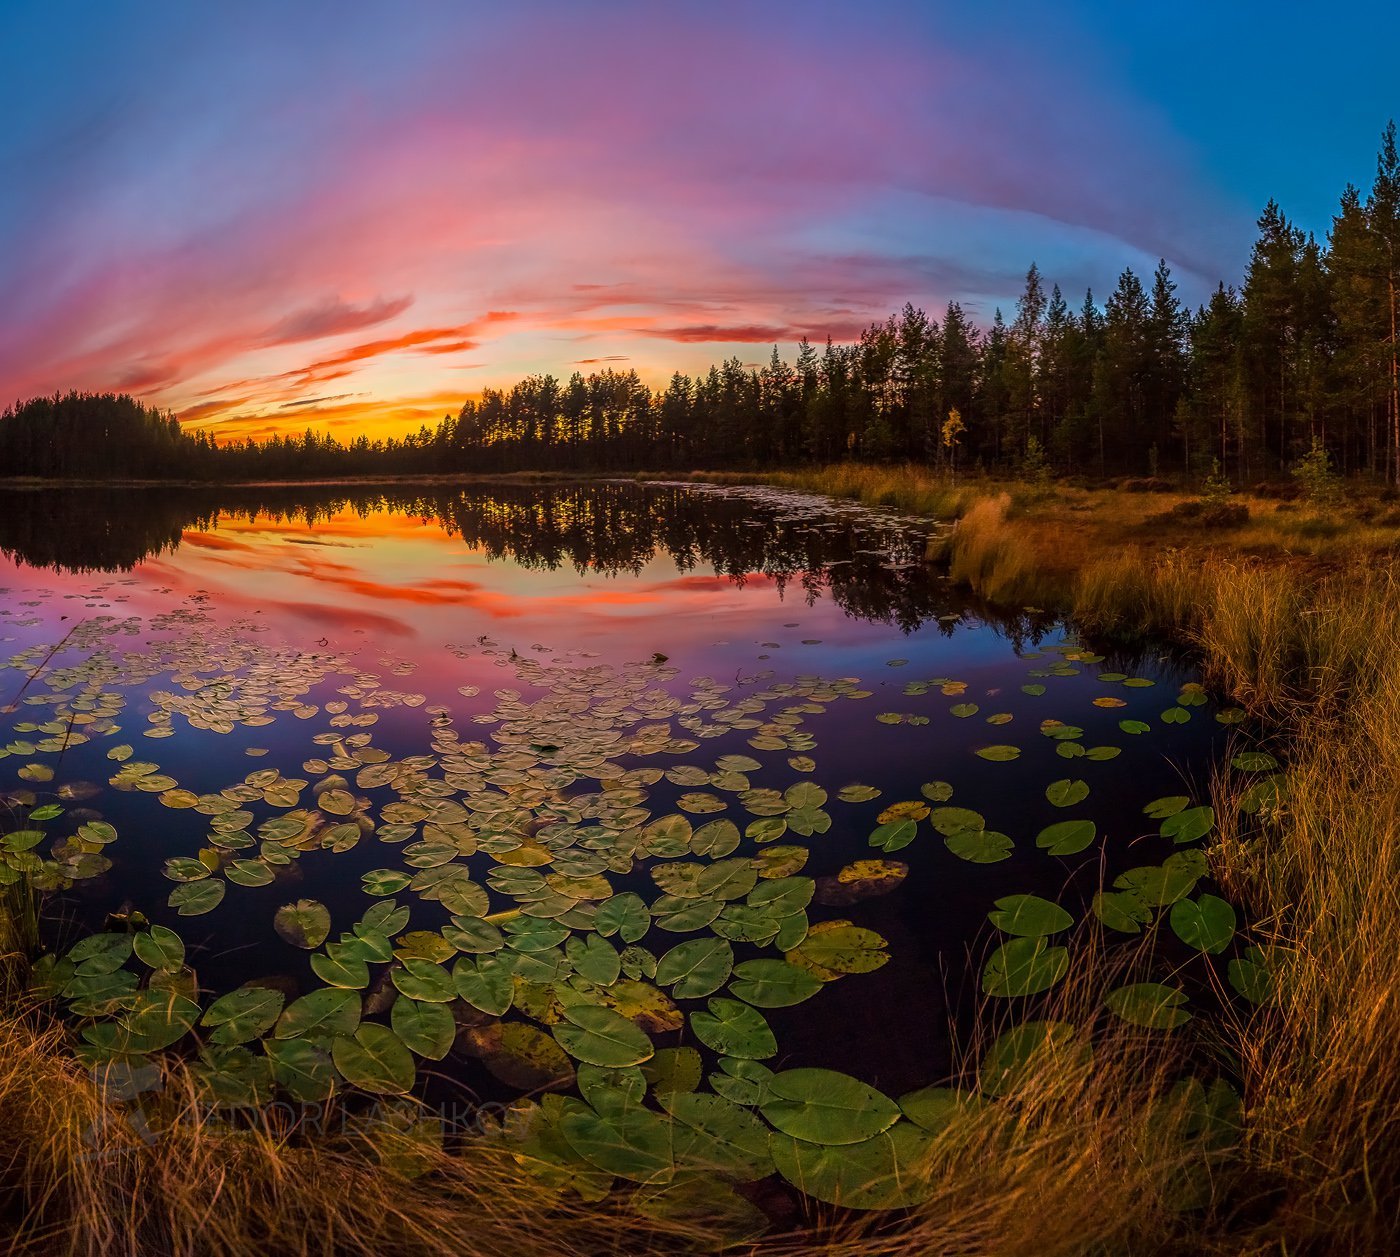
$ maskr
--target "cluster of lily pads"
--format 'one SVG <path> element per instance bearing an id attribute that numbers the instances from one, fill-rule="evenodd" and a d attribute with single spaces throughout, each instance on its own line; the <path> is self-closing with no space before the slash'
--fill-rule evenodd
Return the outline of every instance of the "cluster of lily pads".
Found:
<path id="1" fill-rule="evenodd" d="M 971 1092 L 931 1086 L 895 1099 L 832 1069 L 772 1069 L 780 1047 L 766 1012 L 807 1001 L 832 982 L 878 969 L 890 959 L 882 936 L 839 915 L 812 920 L 812 908 L 845 906 L 898 887 L 909 866 L 887 857 L 934 833 L 953 856 L 982 865 L 1007 859 L 1016 845 L 937 780 L 865 817 L 881 790 L 854 782 L 831 794 L 817 780 L 809 718 L 873 695 L 857 678 L 699 678 L 682 688 L 664 659 L 622 669 L 573 658 L 550 663 L 480 642 L 474 647 L 517 679 L 472 717 L 483 738 L 464 739 L 452 708 L 387 686 L 344 655 L 258 648 L 238 629 L 214 635 L 198 609 L 161 618 L 172 638 L 120 653 L 91 631 L 83 661 L 50 667 L 42 647 L 12 657 L 10 669 L 43 676 L 20 701 L 38 710 L 0 751 L 23 761 L 18 778 L 37 787 L 55 778 L 42 760 L 96 737 L 115 738 L 132 687 L 149 707 L 145 738 L 262 727 L 279 719 L 325 722 L 297 776 L 263 767 L 215 792 L 192 792 L 126 742 L 110 747 L 111 788 L 147 794 L 192 821 L 164 864 L 171 920 L 214 912 L 233 888 L 275 887 L 295 865 L 371 848 L 384 856 L 359 876 L 367 907 L 341 923 L 320 900 L 287 896 L 268 923 L 285 942 L 308 952 L 312 989 L 256 980 L 207 1002 L 178 931 L 137 914 L 40 965 L 37 978 L 75 1018 L 81 1057 L 133 1097 L 156 1083 L 160 1053 L 181 1050 L 211 1103 L 229 1109 L 261 1106 L 279 1094 L 310 1105 L 346 1092 L 394 1097 L 412 1094 L 424 1069 L 455 1051 L 477 1058 L 505 1087 L 530 1094 L 490 1133 L 546 1181 L 596 1200 L 622 1181 L 641 1186 L 652 1208 L 723 1207 L 744 1225 L 763 1221 L 731 1187 L 776 1173 L 813 1198 L 864 1209 L 912 1204 L 920 1181 L 908 1172 L 958 1110 L 999 1097 L 1029 1054 L 1068 1030 L 1054 1022 L 1025 1021 L 995 1043 Z M 1215 956 L 1232 946 L 1236 914 L 1222 898 L 1195 890 L 1208 870 L 1199 846 L 1215 825 L 1211 808 L 1180 796 L 1153 800 L 1143 811 L 1176 850 L 1160 862 L 1126 870 L 1092 898 L 1092 912 L 1108 930 L 1139 934 L 1162 914 L 1186 947 Z M 1002 896 L 988 917 L 1001 936 L 981 975 L 988 997 L 1022 998 L 1046 993 L 1068 973 L 1071 911 L 1037 895 Z M 41 847 L 69 798 L 30 803 L 26 825 L 0 839 L 0 878 L 55 890 L 110 870 L 115 826 L 78 808 L 76 831 Z M 1184 990 L 1171 983 L 1136 983 L 1106 992 L 1107 1008 L 1137 1025 L 1170 1030 L 1189 1019 Z M 422 708 L 431 732 L 425 753 L 397 758 L 373 742 L 377 708 Z M 874 855 L 820 879 L 803 874 L 815 839 L 865 829 Z M 1004 731 L 1012 712 L 983 713 L 960 680 L 938 677 L 905 685 L 905 696 L 955 698 L 946 715 Z M 1074 814 L 1039 831 L 1035 847 L 1060 859 L 1085 853 L 1099 838 L 1095 820 Z M 1084 745 L 1083 729 L 1048 717 L 1034 729 L 1066 761 L 1109 762 L 1122 748 Z M 1035 656 L 1028 697 L 1103 660 L 1067 645 Z M 1235 768 L 1264 775 L 1246 796 L 1246 808 L 1276 807 L 1284 784 L 1271 756 L 1246 751 Z M 1269 997 L 1268 957 L 1254 948 L 1229 962 L 1229 980 L 1249 1000 Z M 1092 793 L 1085 778 L 1062 777 L 1043 789 L 1048 804 L 1074 812 Z M 1207 702 L 1201 686 L 1185 684 L 1159 720 L 1179 724 Z M 1018 760 L 1024 745 L 967 738 L 969 752 L 993 764 Z M 706 740 L 744 738 L 749 752 L 705 755 Z M 1146 689 L 1153 680 L 1099 671 L 1101 683 Z M 921 723 L 939 714 L 878 713 L 880 723 Z M 440 1142 L 443 1131 L 425 1118 L 411 1124 L 417 1138 Z M 1153 726 L 1124 718 L 1119 731 L 1137 737 Z M 674 809 L 652 807 L 654 791 L 675 794 Z M 788 785 L 756 785 L 786 770 Z M 339 699 L 316 697 L 337 680 Z M 1094 707 L 1126 705 L 1107 694 Z"/>

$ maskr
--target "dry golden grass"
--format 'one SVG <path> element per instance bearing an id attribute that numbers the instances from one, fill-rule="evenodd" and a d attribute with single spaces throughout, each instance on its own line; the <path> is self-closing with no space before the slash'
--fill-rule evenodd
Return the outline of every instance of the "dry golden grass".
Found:
<path id="1" fill-rule="evenodd" d="M 200 1110 L 186 1074 L 172 1069 L 150 1125 L 158 1136 L 148 1142 L 119 1105 L 107 1101 L 87 1071 L 74 1060 L 62 1027 L 13 1001 L 0 1020 L 0 1244 L 5 1253 L 83 1257 L 249 1257 L 259 1255 L 387 1254 L 432 1257 L 699 1251 L 706 1245 L 706 1230 L 691 1223 L 651 1221 L 617 1207 L 590 1205 L 548 1188 L 503 1151 L 475 1146 L 469 1156 L 424 1152 L 426 1174 L 410 1180 L 380 1163 L 372 1152 L 325 1136 L 299 1143 L 269 1129 L 228 1127 Z"/>

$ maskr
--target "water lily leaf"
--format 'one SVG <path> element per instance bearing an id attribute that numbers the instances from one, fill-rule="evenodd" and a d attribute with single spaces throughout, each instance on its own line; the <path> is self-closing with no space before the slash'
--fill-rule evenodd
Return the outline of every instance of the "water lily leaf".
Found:
<path id="1" fill-rule="evenodd" d="M 1196 900 L 1180 899 L 1171 906 L 1170 923 L 1175 933 L 1185 944 L 1218 955 L 1226 949 L 1234 936 L 1237 918 L 1234 908 L 1226 901 L 1214 895 L 1203 894 Z"/>
<path id="2" fill-rule="evenodd" d="M 204 1013 L 200 1024 L 217 1027 L 211 1038 L 213 1042 L 231 1046 L 251 1041 L 260 1037 L 276 1023 L 284 1005 L 284 997 L 281 992 L 264 987 L 244 987 L 229 993 L 214 1001 Z"/>
<path id="3" fill-rule="evenodd" d="M 396 999 L 391 1011 L 391 1027 L 409 1050 L 419 1056 L 433 1060 L 442 1059 L 451 1048 L 456 1034 L 456 1025 L 450 1009 L 441 1003 L 425 1003 L 409 998 Z"/>
<path id="4" fill-rule="evenodd" d="M 806 1000 L 818 992 L 825 983 L 810 971 L 785 961 L 765 958 L 745 961 L 735 966 L 730 991 L 736 997 L 758 1007 L 767 1008 L 791 1006 Z"/>
<path id="5" fill-rule="evenodd" d="M 358 1027 L 353 1036 L 339 1035 L 332 1042 L 332 1057 L 336 1068 L 345 1080 L 362 1090 L 376 1094 L 405 1094 L 413 1087 L 416 1071 L 411 1053 L 400 1038 L 390 1028 L 374 1023 L 364 1023 Z"/>
<path id="6" fill-rule="evenodd" d="M 958 807 L 943 806 L 933 809 L 930 815 L 930 821 L 936 831 L 946 838 L 959 834 L 984 830 L 987 826 L 982 815 L 972 810 Z"/>
<path id="7" fill-rule="evenodd" d="M 873 972 L 889 961 L 886 940 L 875 931 L 855 926 L 847 921 L 836 920 L 822 923 L 810 929 L 802 944 L 786 953 L 786 960 L 824 981 L 829 981 L 844 974 Z"/>
<path id="8" fill-rule="evenodd" d="M 996 1097 L 1009 1094 L 1035 1078 L 1039 1069 L 1046 1068 L 1052 1073 L 1060 1067 L 1056 1062 L 1073 1054 L 1087 1055 L 1088 1045 L 1079 1040 L 1074 1026 L 1064 1022 L 1032 1021 L 1016 1026 L 999 1036 L 979 1065 L 979 1086 L 985 1094 Z"/>
<path id="9" fill-rule="evenodd" d="M 788 831 L 786 818 L 779 817 L 761 817 L 749 823 L 745 829 L 745 836 L 758 843 L 765 843 L 774 841 Z"/>
<path id="10" fill-rule="evenodd" d="M 901 1115 L 899 1106 L 883 1094 L 854 1078 L 832 1070 L 803 1068 L 779 1072 L 769 1080 L 764 1101 L 759 1107 L 764 1117 L 778 1130 L 795 1138 L 822 1144 L 851 1144 L 858 1143 L 894 1125 Z"/>
<path id="11" fill-rule="evenodd" d="M 695 814 L 708 814 L 726 810 L 728 805 L 716 795 L 706 792 L 692 792 L 681 795 L 677 800 L 675 805 L 683 811 Z"/>
<path id="12" fill-rule="evenodd" d="M 1143 813 L 1147 816 L 1154 819 L 1162 819 L 1176 815 L 1189 805 L 1190 801 L 1189 796 L 1167 796 L 1153 801 L 1144 806 Z"/>
<path id="13" fill-rule="evenodd" d="M 763 909 L 778 918 L 788 918 L 802 911 L 811 903 L 815 889 L 815 882 L 810 877 L 790 876 L 762 881 L 748 894 L 747 903 L 752 907 Z"/>
<path id="14" fill-rule="evenodd" d="M 65 960 L 82 966 L 82 972 L 95 973 L 109 973 L 119 968 L 133 952 L 133 939 L 129 935 L 113 932 L 105 932 L 88 936 L 77 943 L 66 953 Z"/>
<path id="15" fill-rule="evenodd" d="M 1275 990 L 1275 977 L 1266 953 L 1258 946 L 1250 946 L 1244 956 L 1231 959 L 1227 972 L 1229 983 L 1242 996 L 1254 1004 L 1264 1004 L 1272 1000 Z"/>
<path id="16" fill-rule="evenodd" d="M 644 1063 L 640 1068 L 653 1093 L 659 1100 L 674 1092 L 690 1092 L 695 1090 L 699 1083 L 703 1072 L 702 1059 L 699 1052 L 691 1047 L 659 1048 L 652 1059 Z"/>
<path id="17" fill-rule="evenodd" d="M 274 918 L 274 930 L 285 941 L 294 946 L 308 950 L 319 948 L 329 935 L 331 924 L 330 914 L 324 905 L 315 900 L 302 899 L 278 908 Z"/>
<path id="18" fill-rule="evenodd" d="M 810 856 L 809 848 L 792 845 L 778 845 L 765 848 L 754 857 L 752 863 L 758 877 L 768 879 L 783 878 L 799 872 L 806 864 Z"/>
<path id="19" fill-rule="evenodd" d="M 930 1151 L 933 1136 L 912 1123 L 902 1122 L 869 1139 L 856 1144 L 822 1145 L 778 1134 L 771 1136 L 770 1151 L 780 1175 L 795 1187 L 815 1199 L 844 1208 L 862 1210 L 904 1208 L 916 1204 L 929 1192 L 928 1179 L 918 1168 Z"/>
<path id="20" fill-rule="evenodd" d="M 393 895 L 407 887 L 413 879 L 399 870 L 380 869 L 370 871 L 362 875 L 361 880 L 365 893 L 377 897 Z"/>
<path id="21" fill-rule="evenodd" d="M 992 762 L 1009 762 L 1019 758 L 1021 753 L 1019 747 L 1001 744 L 981 747 L 973 752 L 979 757 Z"/>
<path id="22" fill-rule="evenodd" d="M 166 927 L 153 925 L 148 932 L 139 933 L 132 938 L 133 948 L 138 958 L 153 969 L 175 972 L 183 967 L 185 959 L 185 946 L 179 935 Z"/>
<path id="23" fill-rule="evenodd" d="M 1014 849 L 1013 840 L 1006 834 L 989 830 L 964 830 L 945 837 L 944 844 L 950 852 L 964 860 L 975 863 L 993 863 L 1009 858 Z"/>
<path id="24" fill-rule="evenodd" d="M 449 1003 L 457 994 L 453 977 L 440 965 L 428 960 L 410 958 L 403 961 L 391 971 L 391 981 L 400 994 L 411 1000 L 424 1003 L 439 1004 Z"/>
<path id="25" fill-rule="evenodd" d="M 1139 895 L 1132 891 L 1096 892 L 1092 902 L 1092 911 L 1106 927 L 1122 932 L 1134 934 L 1140 933 L 1143 925 L 1150 923 L 1154 916 L 1153 909 L 1147 905 Z"/>
<path id="26" fill-rule="evenodd" d="M 165 876 L 171 880 L 184 883 L 195 882 L 209 878 L 212 870 L 202 861 L 187 857 L 175 857 L 166 861 L 163 869 Z"/>
<path id="27" fill-rule="evenodd" d="M 1251 772 L 1266 771 L 1273 771 L 1279 767 L 1278 761 L 1271 755 L 1265 752 L 1255 751 L 1247 751 L 1236 754 L 1231 761 L 1232 766 L 1238 770 Z"/>
<path id="28" fill-rule="evenodd" d="M 175 908 L 180 916 L 191 916 L 202 915 L 213 910 L 222 902 L 226 891 L 225 883 L 218 880 L 205 880 L 191 882 L 178 886 L 170 895 L 168 899 L 169 906 Z"/>
<path id="29" fill-rule="evenodd" d="M 1075 854 L 1086 849 L 1094 842 L 1097 833 L 1095 821 L 1082 819 L 1054 823 L 1041 830 L 1036 837 L 1036 846 L 1054 855 L 1063 856 Z"/>
<path id="30" fill-rule="evenodd" d="M 571 934 L 569 928 L 549 919 L 526 916 L 506 920 L 503 925 L 508 947 L 522 953 L 542 952 L 559 946 Z"/>
<path id="31" fill-rule="evenodd" d="M 443 927 L 443 937 L 458 951 L 470 954 L 482 954 L 496 952 L 505 946 L 504 936 L 495 924 L 480 918 L 455 917 L 453 925 Z"/>
<path id="32" fill-rule="evenodd" d="M 982 1107 L 987 1102 L 976 1093 L 943 1086 L 929 1086 L 900 1096 L 898 1103 L 904 1115 L 924 1130 L 938 1134 L 953 1124 L 961 1117 Z"/>
<path id="33" fill-rule="evenodd" d="M 878 797 L 881 791 L 874 787 L 859 783 L 852 783 L 841 788 L 838 792 L 838 797 L 841 801 L 849 803 L 856 803 L 868 801 Z"/>
<path id="34" fill-rule="evenodd" d="M 317 799 L 317 805 L 321 811 L 333 816 L 348 816 L 355 812 L 357 805 L 354 796 L 347 791 L 339 789 L 331 789 L 320 794 Z"/>
<path id="35" fill-rule="evenodd" d="M 638 1064 L 650 1058 L 655 1052 L 650 1038 L 630 1020 L 613 1009 L 590 1005 L 579 1005 L 562 1009 L 566 1020 L 554 1026 L 551 1031 L 561 1047 L 575 1059 L 590 1064 L 616 1068 Z"/>
<path id="36" fill-rule="evenodd" d="M 1169 724 L 1183 724 L 1190 720 L 1190 712 L 1181 706 L 1173 706 L 1163 711 L 1161 717 L 1163 722 Z"/>
<path id="37" fill-rule="evenodd" d="M 596 934 L 591 934 L 583 938 L 570 938 L 566 946 L 566 956 L 578 975 L 600 986 L 610 986 L 617 981 L 621 973 L 621 961 L 617 949 Z"/>
<path id="38" fill-rule="evenodd" d="M 692 998 L 708 995 L 719 989 L 729 977 L 733 966 L 733 950 L 729 942 L 721 938 L 707 938 L 680 943 L 662 956 L 657 965 L 656 979 L 659 984 L 672 987 L 672 995 L 676 998 Z"/>
<path id="39" fill-rule="evenodd" d="M 1086 782 L 1076 779 L 1063 779 L 1052 783 L 1046 788 L 1045 796 L 1050 803 L 1057 807 L 1067 807 L 1075 805 L 1088 797 L 1089 788 Z"/>
<path id="40" fill-rule="evenodd" d="M 652 1111 L 639 1107 L 620 1112 L 603 1114 L 581 1105 L 568 1109 L 559 1119 L 559 1130 L 568 1144 L 578 1156 L 608 1173 L 634 1182 L 656 1183 L 669 1181 L 675 1169 L 672 1142 L 673 1124 Z"/>
<path id="41" fill-rule="evenodd" d="M 722 1055 L 748 1060 L 761 1060 L 776 1055 L 778 1048 L 773 1033 L 766 1021 L 753 1007 L 735 1000 L 717 997 L 708 1000 L 707 1011 L 698 1011 L 690 1015 L 690 1027 L 703 1044 Z"/>
<path id="42" fill-rule="evenodd" d="M 452 975 L 455 990 L 466 1003 L 482 1012 L 499 1017 L 509 1010 L 514 999 L 514 960 L 506 953 L 495 953 L 476 957 L 464 956 L 453 966 Z"/>
<path id="43" fill-rule="evenodd" d="M 1190 894 L 1199 879 L 1207 873 L 1207 865 L 1204 857 L 1197 849 L 1187 852 L 1179 852 L 1169 857 L 1159 866 L 1142 866 L 1128 870 L 1113 881 L 1117 889 L 1135 892 L 1144 903 L 1160 907 L 1166 906 Z"/>
<path id="44" fill-rule="evenodd" d="M 1181 811 L 1163 820 L 1160 829 L 1162 836 L 1171 838 L 1176 844 L 1184 844 L 1196 841 L 1208 834 L 1214 825 L 1215 818 L 1214 809 L 1209 806 L 1201 806 Z"/>
<path id="45" fill-rule="evenodd" d="M 691 1090 L 678 1091 L 674 1089 L 657 1098 L 678 1125 L 673 1134 L 676 1159 L 711 1173 L 728 1173 L 747 1183 L 772 1173 L 773 1165 L 769 1148 L 769 1130 L 759 1119 L 745 1109 L 718 1095 L 698 1094 Z"/>
<path id="46" fill-rule="evenodd" d="M 410 909 L 406 906 L 401 906 L 391 899 L 373 905 L 366 911 L 358 924 L 353 928 L 355 933 L 372 932 L 384 935 L 396 934 L 408 924 L 411 914 Z"/>
<path id="47" fill-rule="evenodd" d="M 595 917 L 595 928 L 599 934 L 607 938 L 615 934 L 627 943 L 635 943 L 645 936 L 651 925 L 651 916 L 642 897 L 632 892 L 625 892 L 614 897 L 600 906 Z"/>
<path id="48" fill-rule="evenodd" d="M 896 851 L 908 846 L 917 834 L 917 823 L 908 819 L 894 821 L 879 825 L 869 836 L 869 845 L 887 851 Z"/>
<path id="49" fill-rule="evenodd" d="M 479 1055 L 490 1072 L 508 1086 L 524 1091 L 562 1088 L 574 1084 L 575 1071 L 567 1056 L 553 1038 L 536 1027 L 522 1022 L 507 1022 L 465 1032 L 464 1043 Z"/>
<path id="50" fill-rule="evenodd" d="M 225 875 L 230 882 L 247 887 L 255 887 L 269 884 L 273 879 L 272 869 L 260 861 L 244 859 L 231 862 L 225 871 Z"/>
<path id="51" fill-rule="evenodd" d="M 708 823 L 693 832 L 690 842 L 690 849 L 695 855 L 717 859 L 730 855 L 740 844 L 740 835 L 737 826 L 730 820 L 722 819 Z"/>
<path id="52" fill-rule="evenodd" d="M 1151 727 L 1148 723 L 1135 719 L 1125 719 L 1119 721 L 1119 727 L 1124 733 L 1139 735 L 1150 732 Z"/>
<path id="53" fill-rule="evenodd" d="M 1172 1029 L 1178 1027 L 1191 1019 L 1191 1015 L 1183 1006 L 1188 1000 L 1181 990 L 1158 983 L 1147 982 L 1126 985 L 1110 991 L 1105 997 L 1105 1004 L 1118 1016 L 1132 1024 L 1155 1029 Z"/>
<path id="54" fill-rule="evenodd" d="M 343 945 L 334 945 L 324 952 L 311 956 L 311 969 L 330 986 L 348 989 L 361 989 L 369 985 L 369 974 L 366 961 L 348 952 Z"/>
<path id="55" fill-rule="evenodd" d="M 1017 894 L 995 900 L 996 910 L 988 915 L 992 924 L 1005 933 L 1025 937 L 1047 936 L 1070 928 L 1075 920 L 1065 909 L 1046 899 L 1030 894 Z"/>
<path id="56" fill-rule="evenodd" d="M 877 821 L 882 825 L 901 820 L 918 821 L 928 817 L 931 809 L 927 803 L 915 800 L 897 802 L 883 809 L 877 816 Z"/>
<path id="57" fill-rule="evenodd" d="M 130 1010 L 120 1018 L 119 1024 L 126 1037 L 124 1051 L 149 1052 L 171 1046 L 186 1034 L 200 1019 L 199 1005 L 178 993 L 147 989 L 137 995 Z"/>
<path id="58" fill-rule="evenodd" d="M 743 898 L 755 887 L 758 875 L 752 861 L 746 858 L 731 858 L 716 861 L 702 868 L 696 884 L 701 896 L 719 900 L 731 900 Z"/>
<path id="59" fill-rule="evenodd" d="M 818 902 L 830 905 L 846 905 L 896 889 L 908 875 L 909 866 L 902 861 L 868 859 L 855 861 L 845 866 L 833 877 L 820 879 L 817 897 Z"/>
<path id="60" fill-rule="evenodd" d="M 1032 995 L 1046 991 L 1062 979 L 1068 970 L 1069 962 L 1067 948 L 1049 945 L 1043 937 L 1014 938 L 999 947 L 992 955 L 983 970 L 982 987 L 986 994 L 998 997 L 1011 997 Z"/>
<path id="61" fill-rule="evenodd" d="M 265 1040 L 264 1049 L 271 1063 L 274 1079 L 296 1102 L 308 1104 L 319 1103 L 329 1098 L 334 1089 L 336 1078 L 330 1052 L 305 1039 L 297 1038 Z"/>

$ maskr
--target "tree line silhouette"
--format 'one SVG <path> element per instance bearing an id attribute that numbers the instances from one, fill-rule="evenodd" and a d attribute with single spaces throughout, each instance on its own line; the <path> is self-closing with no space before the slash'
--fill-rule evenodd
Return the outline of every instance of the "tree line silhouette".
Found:
<path id="1" fill-rule="evenodd" d="M 176 419 L 124 395 L 74 393 L 20 403 L 0 413 L 0 475 L 115 478 L 265 479 L 382 474 L 758 467 L 844 460 L 911 460 L 947 468 L 1128 475 L 1205 474 L 1216 466 L 1242 481 L 1270 478 L 1314 448 L 1325 449 L 1339 469 L 1400 482 L 1400 160 L 1393 121 L 1383 133 L 1374 179 L 1367 193 L 1347 186 L 1325 242 L 1295 227 L 1272 200 L 1261 215 L 1250 261 L 1239 287 L 1222 284 L 1194 313 L 1183 306 L 1165 260 L 1147 281 L 1126 268 L 1102 307 L 1089 291 L 1076 308 L 1031 265 L 1009 322 L 998 309 L 989 327 L 979 329 L 956 301 L 937 320 L 911 304 L 846 345 L 801 343 L 792 363 L 775 350 L 761 368 L 731 358 L 695 378 L 677 372 L 663 389 L 650 389 L 633 370 L 531 376 L 507 389 L 489 389 L 438 424 L 400 438 L 339 440 L 313 432 L 217 444 L 208 431 L 184 432 Z"/>

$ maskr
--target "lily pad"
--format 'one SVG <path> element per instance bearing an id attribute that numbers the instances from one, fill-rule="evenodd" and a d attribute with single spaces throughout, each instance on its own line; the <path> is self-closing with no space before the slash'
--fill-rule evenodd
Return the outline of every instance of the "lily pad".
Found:
<path id="1" fill-rule="evenodd" d="M 278 908 L 274 918 L 274 928 L 279 937 L 291 945 L 308 950 L 319 948 L 329 935 L 331 924 L 330 914 L 324 905 L 315 900 L 302 899 Z"/>
<path id="2" fill-rule="evenodd" d="M 416 1071 L 412 1056 L 405 1044 L 390 1028 L 374 1023 L 363 1023 L 352 1036 L 340 1035 L 332 1042 L 332 1057 L 336 1068 L 348 1082 L 364 1091 L 376 1094 L 405 1094 L 412 1088 Z"/>
<path id="3" fill-rule="evenodd" d="M 760 1112 L 776 1129 L 795 1138 L 826 1145 L 859 1143 L 894 1125 L 902 1111 L 894 1101 L 868 1085 L 848 1075 L 825 1069 L 803 1068 L 778 1072 L 769 1080 Z"/>

